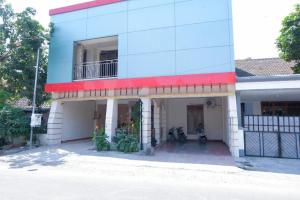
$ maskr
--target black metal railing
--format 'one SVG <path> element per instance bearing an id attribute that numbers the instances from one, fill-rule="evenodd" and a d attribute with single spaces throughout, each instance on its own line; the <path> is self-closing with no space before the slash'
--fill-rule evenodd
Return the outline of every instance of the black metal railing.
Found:
<path id="1" fill-rule="evenodd" d="M 94 79 L 108 78 L 112 78 L 117 77 L 118 73 L 118 61 L 119 60 L 116 59 L 112 60 L 99 61 L 91 62 L 87 62 L 75 65 L 74 70 L 74 80 Z"/>

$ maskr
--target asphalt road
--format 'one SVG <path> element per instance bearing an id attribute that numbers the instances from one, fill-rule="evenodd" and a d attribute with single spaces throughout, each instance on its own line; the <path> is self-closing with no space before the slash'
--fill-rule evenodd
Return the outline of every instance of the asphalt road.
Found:
<path id="1" fill-rule="evenodd" d="M 193 172 L 203 174 L 204 179 L 200 180 L 183 180 L 182 177 L 171 179 L 165 179 L 158 177 L 149 177 L 149 174 L 131 177 L 129 176 L 111 176 L 100 172 L 87 173 L 76 171 L 45 170 L 30 169 L 28 170 L 1 170 L 0 175 L 0 200 L 15 200 L 26 199 L 35 200 L 53 200 L 57 199 L 62 200 L 80 200 L 84 199 L 93 200 L 107 200 L 124 199 L 128 200 L 141 199 L 187 200 L 194 199 L 241 199 L 245 200 L 262 199 L 292 199 L 299 200 L 300 194 L 298 181 L 297 187 L 293 186 L 283 185 L 279 188 L 266 185 L 264 186 L 255 186 L 255 184 L 249 183 L 237 184 L 238 180 L 232 181 L 227 181 L 233 178 L 238 179 L 243 178 L 251 179 L 250 177 L 228 174 L 219 174 L 219 178 L 212 172 Z"/>
<path id="2" fill-rule="evenodd" d="M 120 157 L 113 155 L 101 154 L 88 150 L 88 146 L 65 146 L 51 149 L 43 148 L 7 156 L 0 157 L 0 200 L 120 200 L 133 200 L 137 199 L 148 200 L 199 200 L 203 199 L 230 200 L 254 200 L 258 199 L 287 200 L 300 200 L 300 175 L 289 173 L 279 173 L 248 171 L 232 166 L 162 162 L 146 161 L 143 157 L 127 155 Z"/>

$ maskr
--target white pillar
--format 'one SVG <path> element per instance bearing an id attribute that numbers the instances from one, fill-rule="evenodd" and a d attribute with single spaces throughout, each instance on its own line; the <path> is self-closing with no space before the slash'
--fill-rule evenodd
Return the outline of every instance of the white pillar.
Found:
<path id="1" fill-rule="evenodd" d="M 113 137 L 115 136 L 116 128 L 117 128 L 118 118 L 118 100 L 112 98 L 107 100 L 106 114 L 105 127 L 105 132 L 108 136 L 108 140 L 111 142 Z"/>
<path id="2" fill-rule="evenodd" d="M 162 142 L 166 142 L 167 138 L 167 116 L 166 103 L 165 101 L 162 105 L 161 103 L 161 119 L 162 135 Z"/>
<path id="3" fill-rule="evenodd" d="M 239 130 L 238 123 L 237 104 L 236 97 L 237 96 L 233 95 L 227 97 L 228 109 L 228 115 L 227 113 L 228 121 L 228 137 L 230 151 L 233 156 L 236 157 L 242 156 L 242 153 L 244 148 L 243 135 L 243 131 L 241 130 Z"/>
<path id="4" fill-rule="evenodd" d="M 241 101 L 240 92 L 236 92 L 236 96 L 237 108 L 238 121 L 238 125 L 240 129 L 242 126 L 242 116 L 243 118 L 241 111 Z"/>
<path id="5" fill-rule="evenodd" d="M 150 148 L 151 148 L 151 99 L 149 98 L 141 98 L 142 104 L 142 136 L 143 150 L 146 151 Z"/>
<path id="6" fill-rule="evenodd" d="M 161 142 L 161 109 L 159 100 L 154 100 L 154 114 L 153 112 L 154 116 L 153 117 L 154 121 L 155 137 L 157 141 L 158 146 Z"/>
<path id="7" fill-rule="evenodd" d="M 62 102 L 55 101 L 53 102 L 52 102 L 48 120 L 47 132 L 46 139 L 46 144 L 49 145 L 55 145 L 60 144 L 62 140 L 63 128 L 63 107 L 61 103 Z"/>

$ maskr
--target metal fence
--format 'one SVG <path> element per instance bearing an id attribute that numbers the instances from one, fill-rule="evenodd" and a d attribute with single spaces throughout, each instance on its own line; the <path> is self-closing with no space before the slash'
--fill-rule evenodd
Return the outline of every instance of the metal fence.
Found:
<path id="1" fill-rule="evenodd" d="M 300 158 L 300 116 L 266 116 L 252 115 L 244 116 L 244 132 L 245 154 L 248 156 L 274 157 L 289 158 Z"/>
<path id="2" fill-rule="evenodd" d="M 74 72 L 74 79 L 77 80 L 89 79 L 108 78 L 117 77 L 118 71 L 118 60 L 116 59 L 114 60 L 108 60 L 102 61 L 88 62 L 77 65 L 75 65 Z"/>

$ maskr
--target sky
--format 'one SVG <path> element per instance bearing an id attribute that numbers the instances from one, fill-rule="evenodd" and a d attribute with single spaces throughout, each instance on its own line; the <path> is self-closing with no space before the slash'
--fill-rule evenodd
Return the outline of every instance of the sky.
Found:
<path id="1" fill-rule="evenodd" d="M 300 3 L 300 0 L 232 0 L 233 4 L 233 18 L 234 34 L 235 56 L 236 59 L 254 58 L 265 58 L 278 57 L 278 53 L 275 42 L 279 34 L 282 19 L 292 11 L 296 3 Z M 89 1 L 90 0 L 5 0 L 10 3 L 11 3 L 16 11 L 20 11 L 27 7 L 34 7 L 37 11 L 36 19 L 40 21 L 45 26 L 47 26 L 50 20 L 48 13 L 49 9 L 75 4 L 77 3 Z"/>

